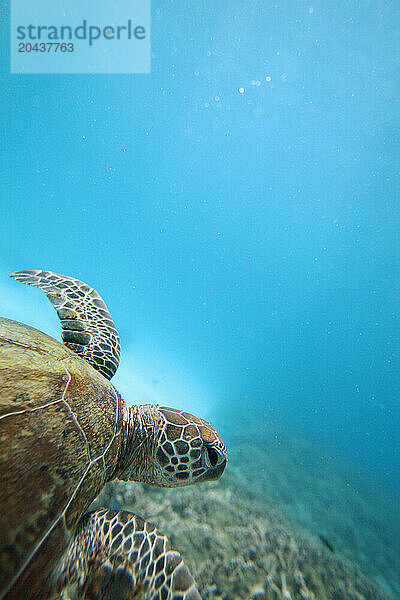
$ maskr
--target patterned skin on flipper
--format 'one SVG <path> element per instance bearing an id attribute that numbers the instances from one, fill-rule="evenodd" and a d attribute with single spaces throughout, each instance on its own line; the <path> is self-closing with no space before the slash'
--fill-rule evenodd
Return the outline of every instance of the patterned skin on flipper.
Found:
<path id="1" fill-rule="evenodd" d="M 106 305 L 96 290 L 77 279 L 48 271 L 36 270 L 25 270 L 12 273 L 11 277 L 20 282 L 37 287 L 44 291 L 57 312 L 63 329 L 62 338 L 65 345 L 88 362 L 108 379 L 112 378 L 118 368 L 120 352 L 120 345 L 118 333 Z"/>
<path id="2" fill-rule="evenodd" d="M 53 587 L 49 592 L 60 594 L 63 588 L 67 591 L 69 586 L 76 586 L 77 599 L 82 600 L 130 600 L 134 598 L 142 600 L 202 600 L 193 579 L 183 562 L 180 554 L 171 549 L 168 539 L 157 531 L 154 526 L 130 512 L 101 509 L 84 515 L 59 565 L 55 568 L 52 580 Z"/>

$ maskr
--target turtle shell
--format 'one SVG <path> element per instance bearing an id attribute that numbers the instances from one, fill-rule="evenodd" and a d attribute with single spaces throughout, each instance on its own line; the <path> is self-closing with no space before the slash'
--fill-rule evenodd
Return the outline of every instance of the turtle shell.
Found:
<path id="1" fill-rule="evenodd" d="M 55 563 L 61 555 L 71 534 L 83 513 L 115 471 L 121 442 L 122 401 L 111 383 L 86 362 L 66 347 L 42 332 L 17 322 L 0 318 L 0 511 L 0 598 L 40 598 L 46 581 Z"/>

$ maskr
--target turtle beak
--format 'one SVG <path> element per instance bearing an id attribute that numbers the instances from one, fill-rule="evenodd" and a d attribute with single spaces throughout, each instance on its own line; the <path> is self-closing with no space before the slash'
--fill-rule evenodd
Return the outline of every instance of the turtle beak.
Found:
<path id="1" fill-rule="evenodd" d="M 217 466 L 210 468 L 202 475 L 197 479 L 197 482 L 212 481 L 218 480 L 222 475 L 225 469 L 227 462 L 227 458 L 225 457 Z"/>

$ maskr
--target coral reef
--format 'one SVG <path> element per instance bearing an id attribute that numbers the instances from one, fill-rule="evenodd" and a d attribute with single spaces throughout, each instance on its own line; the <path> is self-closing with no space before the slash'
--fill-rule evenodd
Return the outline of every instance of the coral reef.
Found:
<path id="1" fill-rule="evenodd" d="M 257 427 L 240 433 L 236 430 L 229 445 L 235 450 L 231 454 L 230 465 L 234 465 L 249 488 L 279 505 L 291 519 L 319 538 L 325 546 L 354 562 L 390 596 L 400 599 L 400 516 L 398 491 L 385 488 L 378 474 L 374 477 L 342 462 L 325 449 L 314 445 L 268 419 L 260 419 Z"/>
<path id="2" fill-rule="evenodd" d="M 219 482 L 175 490 L 151 488 L 139 484 L 114 482 L 108 485 L 94 505 L 128 509 L 154 522 L 160 530 L 168 535 L 174 547 L 180 550 L 198 585 L 204 600 L 359 600 L 387 600 L 387 596 L 349 560 L 334 552 L 328 540 L 311 533 L 291 519 L 273 498 L 250 487 L 242 470 L 237 464 L 237 453 L 241 451 L 236 448 L 234 463 Z"/>

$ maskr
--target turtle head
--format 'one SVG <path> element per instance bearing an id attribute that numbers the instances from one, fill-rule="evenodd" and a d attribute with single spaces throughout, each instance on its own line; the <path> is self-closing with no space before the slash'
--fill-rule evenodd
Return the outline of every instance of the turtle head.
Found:
<path id="1" fill-rule="evenodd" d="M 118 478 L 125 480 L 132 480 L 163 487 L 177 487 L 190 485 L 199 482 L 217 480 L 223 473 L 227 460 L 227 453 L 224 443 L 215 428 L 205 420 L 176 409 L 151 405 L 128 408 L 129 413 L 126 426 L 125 447 L 121 456 Z"/>

